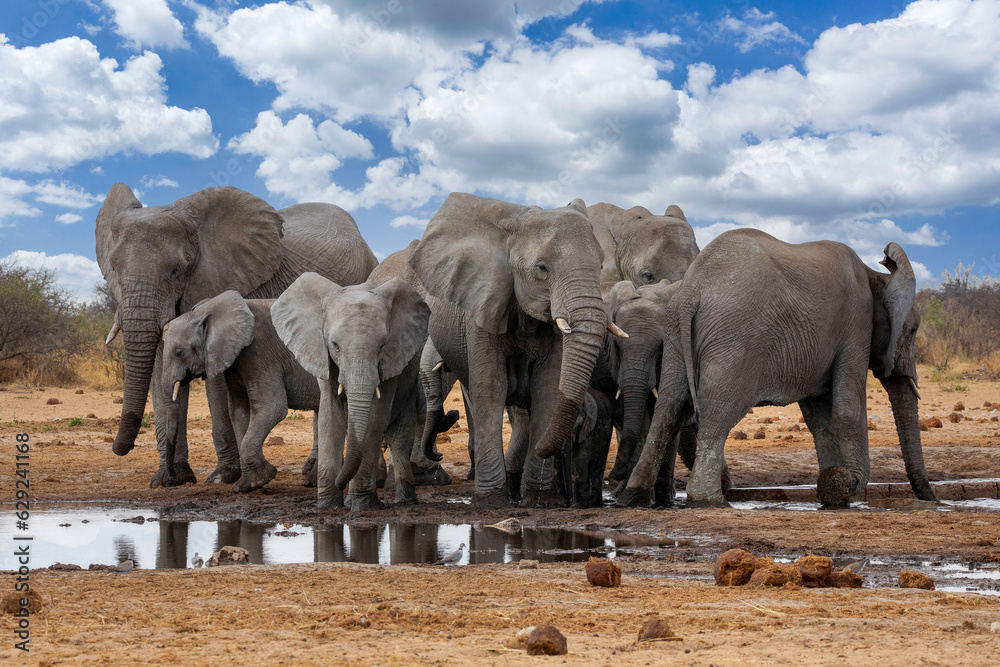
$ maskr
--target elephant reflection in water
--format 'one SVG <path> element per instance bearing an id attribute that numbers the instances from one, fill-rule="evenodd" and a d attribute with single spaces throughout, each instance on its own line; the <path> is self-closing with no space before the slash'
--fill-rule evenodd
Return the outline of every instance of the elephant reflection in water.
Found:
<path id="1" fill-rule="evenodd" d="M 567 561 L 576 562 L 585 561 L 605 544 L 603 539 L 590 535 L 558 529 L 539 528 L 522 530 L 512 534 L 493 528 L 486 527 L 481 530 L 473 530 L 470 539 L 470 564 L 503 563 L 508 551 L 513 551 L 512 560 L 533 559 L 544 562 Z M 580 553 L 544 553 L 552 550 L 561 551 L 580 551 Z"/>
<path id="2" fill-rule="evenodd" d="M 157 547 L 156 564 L 156 569 L 173 568 L 183 568 L 188 566 L 186 556 L 189 534 L 189 522 L 173 521 L 161 521 L 159 523 L 159 538 Z"/>
<path id="3" fill-rule="evenodd" d="M 439 526 L 435 524 L 428 525 L 388 525 L 388 531 L 390 558 L 390 564 L 411 563 L 432 563 L 444 556 L 438 552 L 438 540 Z"/>
<path id="4" fill-rule="evenodd" d="M 250 563 L 260 564 L 264 563 L 263 550 L 263 537 L 270 526 L 257 524 L 242 520 L 222 521 L 217 523 L 217 536 L 210 547 L 211 551 L 203 556 L 206 561 L 210 555 L 225 546 L 237 546 L 247 550 Z M 198 549 L 203 541 L 190 534 L 190 523 L 185 521 L 160 521 L 156 560 L 156 568 L 184 568 L 189 566 L 187 558 L 188 544 L 193 541 Z"/>

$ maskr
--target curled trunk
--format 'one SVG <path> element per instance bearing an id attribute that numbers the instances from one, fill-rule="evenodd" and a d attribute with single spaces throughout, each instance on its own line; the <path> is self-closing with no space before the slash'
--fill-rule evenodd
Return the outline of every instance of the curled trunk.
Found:
<path id="1" fill-rule="evenodd" d="M 337 477 L 335 484 L 337 488 L 344 489 L 357 473 L 360 468 L 363 458 L 375 386 L 368 387 L 347 389 L 348 418 L 344 464 Z"/>
<path id="2" fill-rule="evenodd" d="M 444 389 L 442 385 L 442 378 L 443 370 L 438 366 L 439 358 L 433 347 L 428 343 L 424 348 L 421 359 L 420 370 L 420 377 L 426 401 L 425 421 L 421 441 L 424 456 L 433 462 L 442 460 L 442 455 L 435 450 L 436 436 L 442 430 L 442 426 L 445 420 L 444 403 Z"/>
<path id="3" fill-rule="evenodd" d="M 887 378 L 881 379 L 883 386 L 888 393 L 907 475 L 912 488 L 918 499 L 933 501 L 938 500 L 931 487 L 926 474 L 919 428 L 918 400 L 906 376 L 898 373 L 894 373 Z"/>
<path id="4" fill-rule="evenodd" d="M 117 434 L 111 450 L 117 455 L 123 456 L 132 450 L 145 412 L 146 398 L 149 391 L 152 373 L 158 346 L 160 341 L 160 330 L 154 308 L 125 302 L 120 308 L 125 352 L 125 375 L 121 418 Z"/>
<path id="5" fill-rule="evenodd" d="M 577 297 L 567 303 L 572 333 L 564 335 L 559 383 L 554 409 L 550 420 L 536 446 L 536 453 L 542 458 L 548 458 L 556 454 L 570 435 L 579 415 L 595 364 L 603 344 L 607 321 L 602 300 L 597 296 Z M 595 285 L 594 294 L 600 294 Z"/>

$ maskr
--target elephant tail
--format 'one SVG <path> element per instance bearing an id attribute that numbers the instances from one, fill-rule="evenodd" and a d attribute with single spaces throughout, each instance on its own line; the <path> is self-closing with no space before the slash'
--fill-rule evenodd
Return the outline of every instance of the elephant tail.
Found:
<path id="1" fill-rule="evenodd" d="M 697 433 L 699 419 L 699 407 L 695 381 L 695 371 L 692 338 L 693 323 L 696 307 L 695 303 L 688 301 L 682 301 L 678 309 L 678 321 L 679 335 L 686 372 L 689 391 L 693 407 L 693 427 Z"/>

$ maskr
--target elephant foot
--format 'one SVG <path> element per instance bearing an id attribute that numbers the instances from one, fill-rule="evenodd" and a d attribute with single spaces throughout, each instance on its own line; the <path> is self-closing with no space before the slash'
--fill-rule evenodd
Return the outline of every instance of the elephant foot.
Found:
<path id="1" fill-rule="evenodd" d="M 453 482 L 450 476 L 440 465 L 435 465 L 429 468 L 413 465 L 411 465 L 414 479 L 414 483 L 418 486 L 442 486 L 449 485 Z"/>
<path id="2" fill-rule="evenodd" d="M 150 488 L 162 487 L 167 488 L 175 487 L 190 483 L 198 483 L 193 471 L 187 463 L 174 463 L 174 476 L 169 475 L 165 466 L 161 466 L 150 480 Z"/>
<path id="3" fill-rule="evenodd" d="M 546 509 L 567 507 L 567 500 L 561 493 L 552 491 L 534 490 L 528 490 L 522 496 L 520 503 L 520 507 L 539 508 Z"/>
<path id="4" fill-rule="evenodd" d="M 589 508 L 600 507 L 604 504 L 600 493 L 594 493 L 592 489 L 589 487 L 574 490 L 574 498 L 573 507 L 578 508 Z"/>
<path id="5" fill-rule="evenodd" d="M 470 465 L 469 471 L 466 476 L 466 480 L 473 481 L 475 478 L 475 474 L 474 467 Z"/>
<path id="6" fill-rule="evenodd" d="M 415 486 L 409 482 L 397 480 L 395 486 L 394 504 L 416 504 L 418 501 Z"/>
<path id="7" fill-rule="evenodd" d="M 301 472 L 303 476 L 303 486 L 308 487 L 317 487 L 317 461 L 316 457 L 310 456 L 303 465 Z"/>
<path id="8" fill-rule="evenodd" d="M 627 479 L 622 479 L 611 493 L 612 497 L 616 499 L 620 497 L 625 490 L 627 486 Z"/>
<path id="9" fill-rule="evenodd" d="M 319 497 L 318 497 L 316 508 L 322 510 L 344 507 L 344 498 L 342 490 L 337 489 L 330 493 Z"/>
<path id="10" fill-rule="evenodd" d="M 277 470 L 275 466 L 265 460 L 262 464 L 258 465 L 243 472 L 240 478 L 233 486 L 233 491 L 239 493 L 246 493 L 257 489 L 262 488 L 276 476 Z"/>
<path id="11" fill-rule="evenodd" d="M 651 496 L 650 492 L 644 490 L 636 487 L 626 487 L 618 496 L 616 502 L 616 506 L 621 507 L 648 507 L 651 502 Z"/>
<path id="12" fill-rule="evenodd" d="M 218 484 L 232 484 L 238 481 L 243 474 L 238 461 L 234 464 L 224 464 L 220 462 L 214 471 L 210 474 L 206 480 L 207 483 Z"/>
<path id="13" fill-rule="evenodd" d="M 686 508 L 693 509 L 720 508 L 730 508 L 731 506 L 722 495 L 705 498 L 693 498 L 689 495 L 685 505 Z"/>
<path id="14" fill-rule="evenodd" d="M 497 489 L 493 489 L 483 492 L 474 492 L 471 501 L 473 508 L 480 510 L 509 507 L 510 505 L 507 489 L 503 487 Z"/>
<path id="15" fill-rule="evenodd" d="M 345 506 L 352 512 L 363 512 L 368 510 L 383 509 L 387 506 L 379 499 L 376 492 L 372 491 L 371 493 L 365 493 L 359 494 L 349 493 L 344 502 Z"/>
<path id="16" fill-rule="evenodd" d="M 672 485 L 668 486 L 664 485 L 665 486 L 656 485 L 654 488 L 654 497 L 653 506 L 658 508 L 669 507 L 674 505 L 676 498 L 676 493 Z"/>

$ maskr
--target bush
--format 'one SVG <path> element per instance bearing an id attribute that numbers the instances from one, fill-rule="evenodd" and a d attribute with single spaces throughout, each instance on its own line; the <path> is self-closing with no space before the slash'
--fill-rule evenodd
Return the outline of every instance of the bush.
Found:
<path id="1" fill-rule="evenodd" d="M 928 363 L 944 371 L 955 359 L 979 364 L 983 371 L 995 378 L 1000 370 L 1000 355 L 996 352 L 1000 346 L 1000 283 L 988 278 L 980 278 L 971 274 L 973 266 L 967 267 L 960 263 L 954 272 L 944 272 L 940 283 L 936 287 L 923 289 L 916 295 L 915 306 L 921 315 L 921 324 L 916 343 L 916 354 L 918 363 Z"/>

